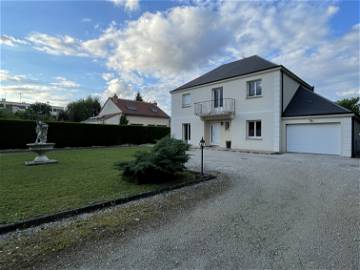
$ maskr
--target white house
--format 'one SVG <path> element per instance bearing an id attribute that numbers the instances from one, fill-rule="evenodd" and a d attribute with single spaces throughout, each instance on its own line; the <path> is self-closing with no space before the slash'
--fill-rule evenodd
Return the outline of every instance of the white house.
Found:
<path id="1" fill-rule="evenodd" d="M 198 145 L 203 136 L 207 145 L 210 145 L 235 148 L 250 151 L 273 152 L 295 152 L 333 154 L 345 156 L 352 156 L 360 152 L 360 118 L 350 111 L 314 93 L 314 88 L 285 67 L 268 61 L 258 56 L 253 56 L 237 61 L 223 65 L 171 91 L 171 134 L 176 138 L 182 139 L 193 145 Z"/>
<path id="2" fill-rule="evenodd" d="M 83 123 L 96 124 L 106 124 L 119 125 L 121 116 L 125 115 L 129 125 L 161 126 L 166 126 L 167 128 L 170 124 L 170 117 L 163 111 L 158 107 L 156 103 L 145 102 L 123 99 L 118 98 L 116 94 L 112 97 L 107 99 L 100 111 L 99 115 L 95 116 L 83 121 Z"/>
<path id="3" fill-rule="evenodd" d="M 15 102 L 9 101 L 3 98 L 0 102 L 0 110 L 7 110 L 13 113 L 19 112 L 17 111 L 23 112 L 33 104 L 22 102 Z M 56 106 L 51 105 L 47 103 L 51 108 L 50 114 L 55 117 L 58 116 L 59 113 L 64 111 L 64 107 Z"/>

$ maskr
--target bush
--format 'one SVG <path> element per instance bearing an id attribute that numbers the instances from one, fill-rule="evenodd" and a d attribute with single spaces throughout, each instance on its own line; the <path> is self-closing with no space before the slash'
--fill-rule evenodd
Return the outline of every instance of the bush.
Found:
<path id="1" fill-rule="evenodd" d="M 56 143 L 55 147 L 61 148 L 64 147 L 77 147 L 100 146 L 107 146 L 125 144 L 135 144 L 154 143 L 158 140 L 168 135 L 171 130 L 167 127 L 132 126 L 103 125 L 68 122 L 45 122 L 49 125 L 48 136 L 48 142 Z M 26 144 L 35 141 L 36 137 L 35 129 L 36 125 L 35 121 L 21 120 L 0 120 L 0 149 L 6 149 L 27 148 Z"/>
<path id="2" fill-rule="evenodd" d="M 173 179 L 176 173 L 183 171 L 185 167 L 184 164 L 188 161 L 189 157 L 186 152 L 189 148 L 189 145 L 180 140 L 172 139 L 174 138 L 165 137 L 157 142 L 150 152 L 137 152 L 135 155 L 135 160 L 117 163 L 116 167 L 123 172 L 123 177 L 131 182 L 142 183 L 154 183 L 168 181 Z"/>

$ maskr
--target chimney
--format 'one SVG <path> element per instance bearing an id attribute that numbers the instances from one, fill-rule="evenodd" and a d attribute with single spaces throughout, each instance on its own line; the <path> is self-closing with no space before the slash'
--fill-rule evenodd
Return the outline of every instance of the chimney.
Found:
<path id="1" fill-rule="evenodd" d="M 114 94 L 113 99 L 117 100 L 118 98 L 117 94 Z"/>

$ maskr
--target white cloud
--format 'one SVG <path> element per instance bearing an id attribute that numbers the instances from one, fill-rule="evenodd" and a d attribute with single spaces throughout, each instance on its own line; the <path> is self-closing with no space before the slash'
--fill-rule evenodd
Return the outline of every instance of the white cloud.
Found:
<path id="1" fill-rule="evenodd" d="M 80 85 L 61 76 L 55 77 L 55 82 L 46 82 L 33 79 L 29 79 L 30 76 L 12 74 L 7 70 L 0 70 L 0 78 L 1 82 L 0 89 L 1 97 L 10 100 L 18 100 L 19 94 L 20 92 L 22 95 L 22 100 L 26 102 L 49 102 L 53 105 L 65 106 L 72 100 Z"/>
<path id="2" fill-rule="evenodd" d="M 352 89 L 347 91 L 337 92 L 336 94 L 340 97 L 359 97 L 360 95 L 360 88 L 358 89 Z"/>
<path id="3" fill-rule="evenodd" d="M 0 72 L 0 81 L 6 81 L 21 82 L 26 80 L 26 76 L 24 75 L 15 75 L 11 74 L 8 70 L 1 69 Z"/>
<path id="4" fill-rule="evenodd" d="M 62 35 L 56 36 L 52 36 L 42 33 L 32 33 L 27 36 L 27 40 L 31 43 L 33 47 L 37 50 L 45 52 L 49 54 L 57 55 L 80 56 L 90 56 L 83 47 L 81 41 L 72 37 L 67 35 L 61 36 Z"/>
<path id="5" fill-rule="evenodd" d="M 55 76 L 56 82 L 51 83 L 51 84 L 60 88 L 73 89 L 79 88 L 80 86 L 79 84 L 73 81 L 72 81 L 60 76 L 57 76 L 56 78 Z"/>
<path id="6" fill-rule="evenodd" d="M 15 38 L 15 37 L 7 35 L 2 35 L 0 38 L 0 44 L 2 45 L 11 46 L 9 47 L 14 47 L 18 45 L 24 45 L 28 43 L 24 40 Z"/>
<path id="7" fill-rule="evenodd" d="M 107 74 L 102 76 L 106 83 L 105 95 L 112 95 L 116 93 L 125 97 L 132 97 L 137 90 L 141 90 L 144 96 L 160 100 L 168 107 L 169 103 L 168 91 L 218 65 L 254 54 L 260 55 L 280 64 L 284 64 L 308 82 L 315 85 L 317 91 L 332 99 L 336 98 L 338 94 L 358 87 L 359 83 L 359 24 L 342 36 L 332 37 L 329 22 L 339 9 L 335 4 L 324 4 L 313 2 L 280 2 L 276 4 L 259 2 L 220 1 L 216 2 L 201 1 L 191 6 L 183 6 L 160 12 L 146 12 L 136 20 L 127 21 L 121 27 L 113 23 L 96 38 L 84 41 L 67 36 L 52 36 L 40 33 L 31 34 L 28 39 L 36 49 L 52 54 L 91 57 L 96 60 L 100 58 L 104 61 L 108 70 Z M 125 7 L 125 0 L 114 3 Z"/>
<path id="8" fill-rule="evenodd" d="M 123 7 L 128 11 L 134 11 L 140 9 L 139 0 L 110 0 L 115 6 L 119 7 Z"/>
<path id="9" fill-rule="evenodd" d="M 331 5 L 329 6 L 328 6 L 327 10 L 327 14 L 329 15 L 333 15 L 337 13 L 339 9 L 339 8 L 340 7 Z"/>
<path id="10" fill-rule="evenodd" d="M 90 18 L 83 18 L 82 17 L 81 22 L 86 23 L 92 22 L 92 19 Z"/>

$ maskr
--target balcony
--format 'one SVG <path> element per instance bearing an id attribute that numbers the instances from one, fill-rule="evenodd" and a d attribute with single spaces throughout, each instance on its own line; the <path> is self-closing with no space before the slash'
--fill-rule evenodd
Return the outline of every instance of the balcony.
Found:
<path id="1" fill-rule="evenodd" d="M 204 119 L 227 119 L 232 118 L 235 113 L 235 99 L 230 98 L 226 98 L 221 101 L 222 100 L 211 100 L 200 102 L 194 103 L 194 114 Z"/>

